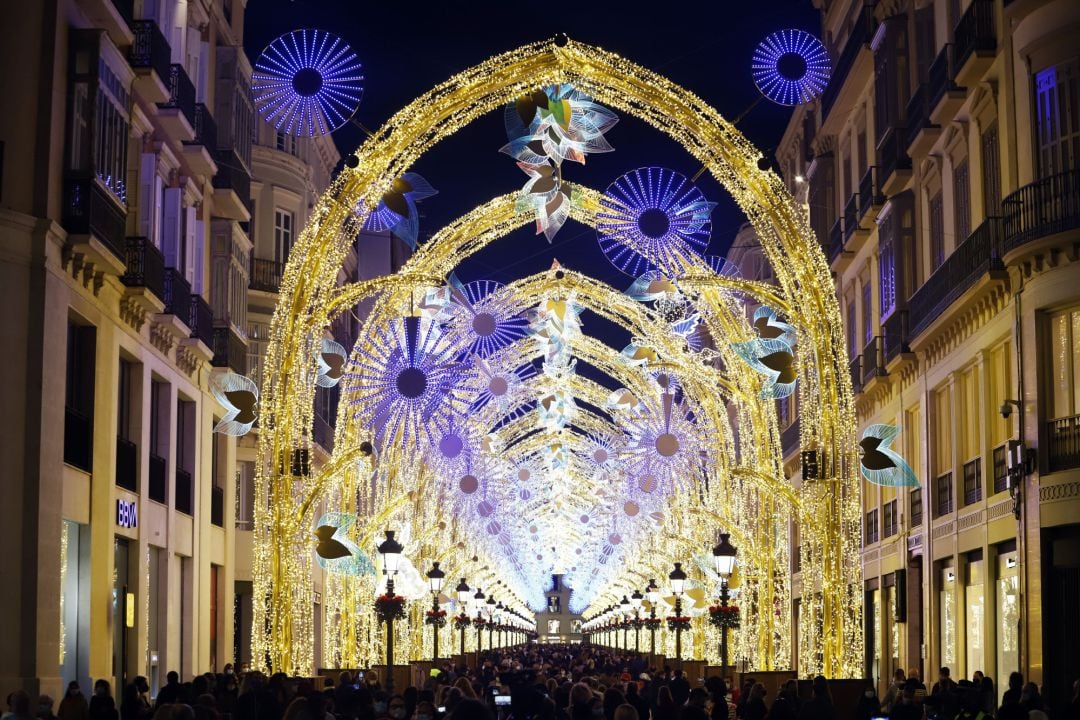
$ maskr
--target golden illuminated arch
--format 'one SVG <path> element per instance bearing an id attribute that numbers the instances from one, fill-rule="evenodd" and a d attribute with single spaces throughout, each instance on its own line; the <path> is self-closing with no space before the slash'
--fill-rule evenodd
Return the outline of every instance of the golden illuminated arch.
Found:
<path id="1" fill-rule="evenodd" d="M 860 489 L 856 474 L 853 403 L 839 312 L 827 263 L 800 210 L 775 174 L 758 170 L 759 153 L 733 126 L 692 93 L 616 55 L 572 41 L 563 46 L 539 42 L 490 59 L 437 86 L 394 116 L 357 151 L 358 166 L 344 170 L 320 199 L 289 258 L 271 328 L 262 393 L 256 509 L 255 582 L 253 657 L 285 672 L 309 672 L 312 658 L 310 563 L 310 515 L 295 512 L 297 501 L 310 499 L 313 480 L 286 475 L 284 456 L 310 443 L 316 347 L 328 319 L 353 298 L 335 288 L 338 271 L 364 219 L 390 185 L 433 145 L 469 122 L 533 88 L 568 82 L 610 107 L 635 116 L 676 140 L 730 192 L 754 227 L 779 285 L 775 304 L 799 320 L 800 430 L 803 447 L 816 449 L 821 455 L 822 478 L 799 488 L 798 519 L 802 528 L 803 599 L 800 626 L 800 670 L 838 677 L 858 677 L 862 664 L 861 569 L 858 552 Z M 468 240 L 457 244 L 430 242 L 421 247 L 403 275 L 371 283 L 368 289 L 405 288 L 428 285 L 450 273 L 462 253 L 472 252 Z M 729 288 L 708 281 L 706 268 L 689 268 L 700 285 L 700 299 L 713 337 L 745 338 L 745 323 L 731 313 Z M 771 402 L 736 408 L 742 423 L 763 422 L 772 428 L 771 441 L 756 449 L 743 442 L 743 463 L 760 462 L 772 472 L 780 467 Z M 521 224 L 512 209 L 498 199 L 462 219 L 492 237 L 500 237 Z M 407 500 L 423 511 L 422 499 L 415 495 Z M 752 548 L 764 554 L 778 547 Z M 759 493 L 756 502 L 772 501 Z"/>

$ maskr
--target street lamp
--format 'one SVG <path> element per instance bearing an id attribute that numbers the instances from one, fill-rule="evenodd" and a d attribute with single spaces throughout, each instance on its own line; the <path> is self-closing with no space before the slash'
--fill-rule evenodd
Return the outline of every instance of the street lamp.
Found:
<path id="1" fill-rule="evenodd" d="M 394 539 L 395 531 L 385 530 L 385 540 L 378 546 L 377 550 L 382 559 L 384 574 L 387 580 L 387 597 L 393 600 L 395 596 L 393 578 L 397 574 L 401 557 L 403 546 Z M 393 612 L 387 612 L 385 616 L 387 628 L 386 635 L 387 683 L 388 690 L 393 691 Z"/>
<path id="2" fill-rule="evenodd" d="M 682 665 L 681 650 L 682 646 L 681 641 L 682 626 L 681 622 L 682 612 L 682 603 L 681 599 L 684 589 L 687 577 L 686 573 L 682 569 L 680 561 L 674 564 L 674 569 L 669 575 L 669 579 L 672 592 L 675 597 L 675 615 L 676 653 L 678 666 L 681 670 Z"/>
<path id="3" fill-rule="evenodd" d="M 488 618 L 489 644 L 489 650 L 494 650 L 494 611 L 496 604 L 496 599 L 492 596 L 488 598 L 486 605 L 486 610 Z"/>
<path id="4" fill-rule="evenodd" d="M 442 589 L 443 582 L 445 577 L 445 572 L 440 569 L 438 561 L 434 561 L 431 570 L 428 571 L 427 575 L 433 599 L 432 613 L 434 613 L 432 622 L 433 634 L 433 664 L 437 666 L 439 657 L 439 619 L 437 616 L 439 609 L 438 597 Z"/>
<path id="5" fill-rule="evenodd" d="M 640 652 L 640 611 L 644 597 L 640 591 L 635 589 L 630 598 L 631 605 L 633 609 L 634 615 L 635 643 L 635 652 Z"/>
<path id="6" fill-rule="evenodd" d="M 479 587 L 474 595 L 472 600 L 477 611 L 476 624 L 475 622 L 477 633 L 477 654 L 482 650 L 482 616 L 481 612 L 483 603 L 486 596 Z"/>
<path id="7" fill-rule="evenodd" d="M 730 543 L 728 533 L 720 533 L 720 541 L 713 549 L 713 556 L 715 569 L 721 580 L 720 591 L 720 604 L 723 613 L 724 623 L 728 621 L 728 611 L 729 591 L 728 582 L 736 564 L 737 549 Z M 727 643 L 728 627 L 725 623 L 720 629 L 721 633 L 721 644 L 720 648 L 721 660 L 721 674 L 726 677 L 728 652 Z"/>
<path id="8" fill-rule="evenodd" d="M 656 608 L 660 598 L 660 589 L 655 579 L 650 579 L 645 592 L 650 604 L 650 619 L 655 621 L 656 617 Z M 656 622 L 650 622 L 650 652 L 655 654 L 655 646 Z"/>
<path id="9" fill-rule="evenodd" d="M 459 604 L 461 607 L 461 617 L 467 619 L 467 609 L 470 598 L 470 589 L 466 582 L 465 578 L 462 578 L 456 588 L 456 593 Z M 459 623 L 460 631 L 460 638 L 462 661 L 464 663 L 465 649 L 465 635 L 466 627 L 464 622 Z"/>
<path id="10" fill-rule="evenodd" d="M 496 605 L 495 616 L 496 622 L 498 626 L 498 639 L 500 648 L 504 646 L 505 642 L 503 626 L 504 608 L 503 604 L 500 602 Z"/>
<path id="11" fill-rule="evenodd" d="M 631 605 L 628 598 L 625 594 L 620 603 L 620 611 L 622 615 L 623 627 L 623 650 L 628 650 L 628 636 L 630 612 Z"/>

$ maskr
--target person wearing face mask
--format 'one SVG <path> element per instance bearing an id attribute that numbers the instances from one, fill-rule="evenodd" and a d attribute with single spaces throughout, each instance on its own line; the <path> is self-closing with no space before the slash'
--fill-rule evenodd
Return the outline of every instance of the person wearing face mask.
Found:
<path id="1" fill-rule="evenodd" d="M 905 684 L 898 699 L 893 705 L 889 715 L 889 720 L 920 720 L 923 716 L 923 709 L 915 701 L 915 694 L 917 687 L 917 682 L 909 679 Z"/>
<path id="2" fill-rule="evenodd" d="M 89 720 L 89 708 L 85 697 L 81 692 L 79 684 L 73 680 L 69 684 L 64 697 L 61 701 L 57 713 L 58 720 Z"/>
<path id="3" fill-rule="evenodd" d="M 412 720 L 435 720 L 435 709 L 433 703 L 426 701 L 420 701 L 417 706 L 414 714 Z"/>
<path id="4" fill-rule="evenodd" d="M 373 694 L 373 715 L 376 720 L 388 717 L 388 694 L 382 691 L 378 691 Z"/>
<path id="5" fill-rule="evenodd" d="M 404 720 L 408 717 L 407 708 L 407 704 L 404 698 L 400 695 L 393 695 L 388 702 L 388 710 L 387 717 L 391 720 Z"/>
<path id="6" fill-rule="evenodd" d="M 856 720 L 870 720 L 878 716 L 881 706 L 875 690 L 872 684 L 868 684 L 864 690 L 863 694 L 857 705 L 855 716 Z"/>

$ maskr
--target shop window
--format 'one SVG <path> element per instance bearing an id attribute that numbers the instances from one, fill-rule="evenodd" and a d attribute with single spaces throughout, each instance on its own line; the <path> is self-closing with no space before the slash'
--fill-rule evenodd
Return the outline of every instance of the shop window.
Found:
<path id="1" fill-rule="evenodd" d="M 957 678 L 964 676 L 957 664 L 957 642 L 958 638 L 956 596 L 956 584 L 955 569 L 951 567 L 945 567 L 940 570 L 939 591 L 939 639 L 941 644 L 940 661 L 941 665 L 950 667 Z"/>
<path id="2" fill-rule="evenodd" d="M 1011 671 L 1019 669 L 1019 624 L 1020 616 L 1019 593 L 1019 580 L 1017 572 L 1017 554 L 1015 548 L 1015 541 L 1010 541 L 1011 548 L 999 547 L 996 598 L 996 642 L 997 676 L 1003 686 Z"/>
<path id="3" fill-rule="evenodd" d="M 984 564 L 980 550 L 973 556 L 969 556 L 967 567 L 967 580 L 965 587 L 965 664 L 969 674 L 977 670 L 985 672 L 984 635 Z"/>

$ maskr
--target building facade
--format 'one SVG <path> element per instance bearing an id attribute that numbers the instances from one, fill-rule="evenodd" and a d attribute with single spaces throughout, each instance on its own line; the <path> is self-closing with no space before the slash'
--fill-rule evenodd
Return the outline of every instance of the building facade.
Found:
<path id="1" fill-rule="evenodd" d="M 866 672 L 884 691 L 894 668 L 915 668 L 935 680 L 939 666 L 949 666 L 955 679 L 983 671 L 1002 687 L 1013 670 L 1040 684 L 1055 703 L 1065 698 L 1080 670 L 1075 647 L 1080 638 L 1080 384 L 1080 59 L 1074 39 L 1080 31 L 1080 5 L 1066 0 L 820 0 L 822 35 L 835 64 L 831 82 L 819 100 L 796 109 L 776 153 L 781 172 L 792 191 L 805 199 L 809 218 L 834 271 L 848 342 L 860 435 L 870 424 L 892 424 L 901 431 L 894 446 L 914 469 L 920 488 L 864 486 L 863 558 L 866 604 Z M 783 437 L 790 473 L 799 482 L 798 412 L 785 412 Z M 795 618 L 802 589 L 797 552 L 793 552 Z"/>
<path id="2" fill-rule="evenodd" d="M 11 108 L 0 121 L 2 156 L 0 283 L 10 306 L 1 334 L 15 375 L 5 386 L 3 444 L 11 466 L 1 482 L 6 513 L 0 573 L 9 587 L 0 607 L 11 626 L 0 641 L 0 686 L 61 696 L 61 685 L 76 679 L 87 691 L 101 677 L 118 684 L 144 674 L 156 691 L 168 669 L 187 677 L 231 663 L 233 651 L 234 528 L 226 508 L 233 508 L 236 441 L 212 431 L 225 412 L 209 392 L 212 373 L 246 372 L 247 342 L 243 317 L 248 281 L 252 110 L 250 92 L 251 67 L 241 47 L 244 3 L 240 0 L 44 0 L 7 7 L 0 51 Z"/>

